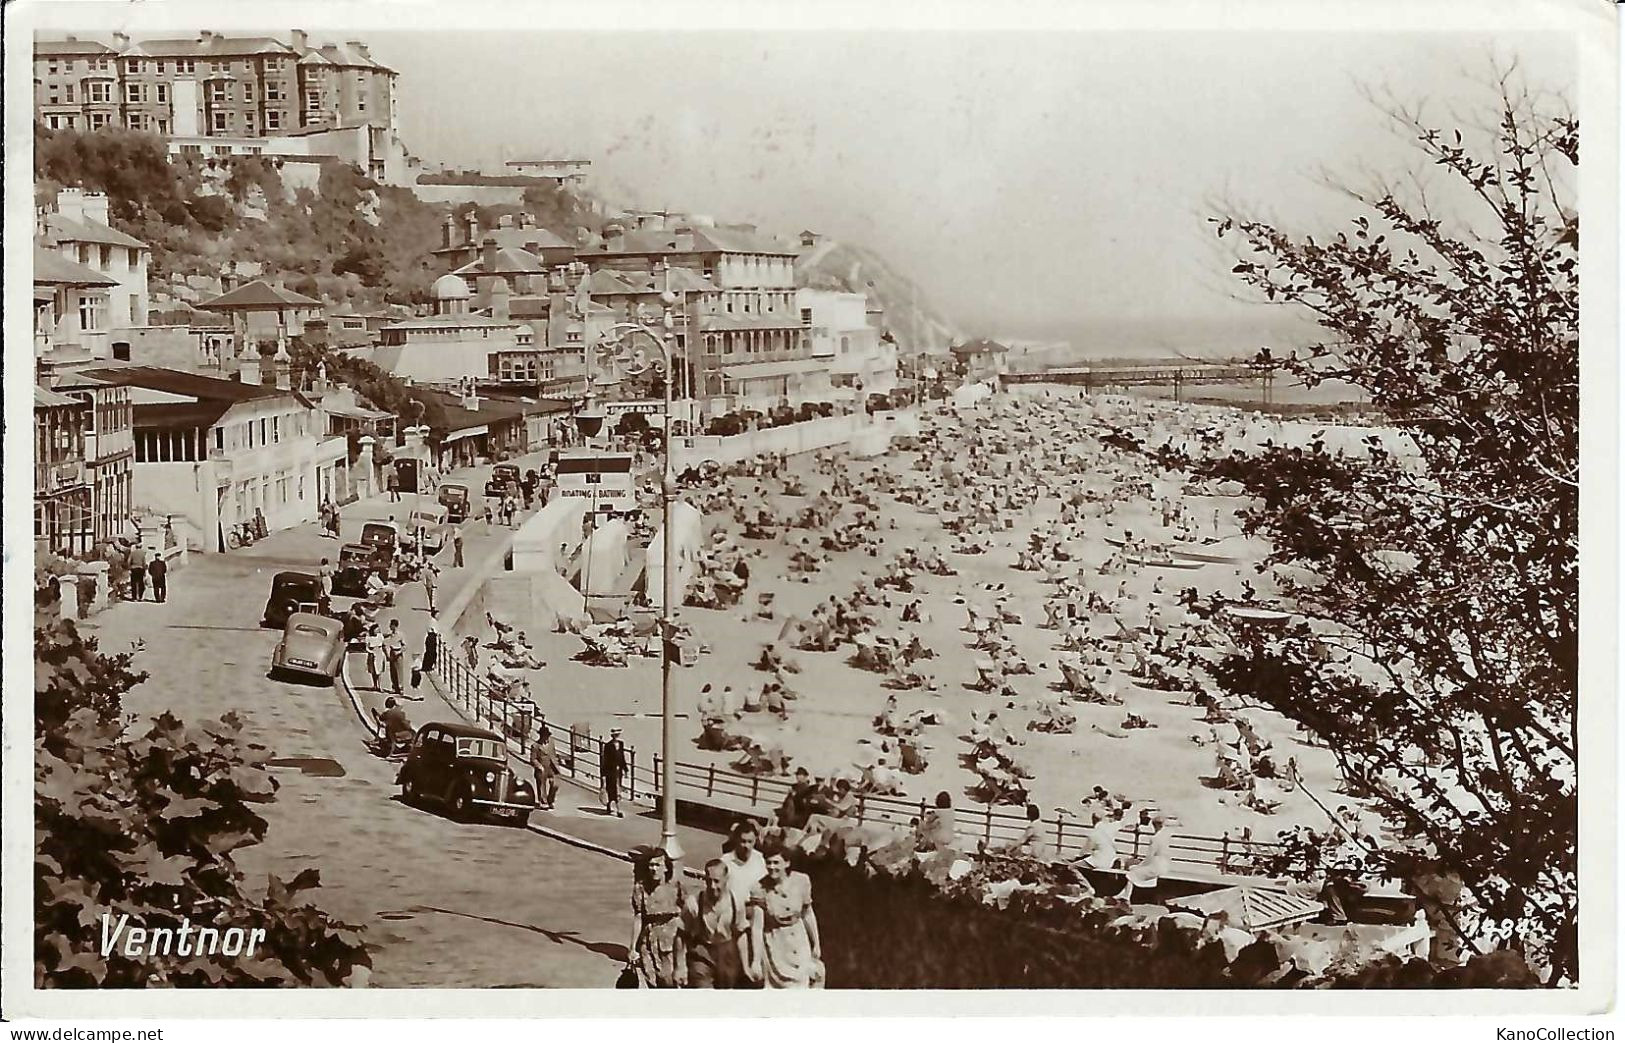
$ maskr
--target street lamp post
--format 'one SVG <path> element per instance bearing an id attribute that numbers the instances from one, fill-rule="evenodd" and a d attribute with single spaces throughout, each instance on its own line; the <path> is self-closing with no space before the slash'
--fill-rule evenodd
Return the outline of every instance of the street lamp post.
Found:
<path id="1" fill-rule="evenodd" d="M 670 267 L 663 264 L 662 323 L 659 331 L 641 323 L 628 321 L 614 324 L 598 339 L 592 352 L 609 370 L 634 377 L 653 372 L 662 376 L 665 417 L 662 444 L 662 473 L 661 486 L 663 542 L 662 601 L 659 624 L 661 647 L 661 698 L 662 724 L 660 785 L 662 829 L 661 848 L 675 860 L 683 855 L 675 830 L 674 755 L 677 745 L 675 713 L 672 685 L 672 653 L 676 640 L 677 629 L 674 618 L 677 599 L 672 512 L 678 494 L 672 470 L 673 388 L 678 363 L 672 341 L 676 320 L 673 308 L 679 298 L 671 288 Z M 635 342 L 641 339 L 654 344 L 657 353 L 653 356 Z"/>

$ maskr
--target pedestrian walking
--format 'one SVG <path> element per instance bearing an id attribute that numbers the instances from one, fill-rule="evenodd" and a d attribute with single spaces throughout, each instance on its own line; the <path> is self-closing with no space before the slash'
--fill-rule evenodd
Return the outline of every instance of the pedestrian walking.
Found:
<path id="1" fill-rule="evenodd" d="M 716 857 L 705 864 L 703 886 L 685 894 L 682 913 L 684 950 L 687 958 L 687 988 L 738 989 L 745 985 L 744 952 L 748 942 L 749 920 L 745 909 L 737 903 L 728 887 L 729 869 L 722 859 Z"/>
<path id="2" fill-rule="evenodd" d="M 622 728 L 611 728 L 609 739 L 603 743 L 600 755 L 600 774 L 603 799 L 607 813 L 624 818 L 624 813 L 620 807 L 621 782 L 627 771 L 627 762 L 624 744 L 621 739 Z"/>
<path id="3" fill-rule="evenodd" d="M 371 680 L 371 688 L 376 691 L 381 689 L 381 678 L 384 668 L 385 653 L 383 636 L 377 624 L 372 622 L 368 626 L 363 642 L 367 658 L 367 665 Z"/>
<path id="4" fill-rule="evenodd" d="M 423 672 L 432 674 L 436 666 L 444 639 L 439 627 L 437 614 L 435 610 L 431 609 L 429 622 L 425 635 L 422 662 Z"/>
<path id="5" fill-rule="evenodd" d="M 144 601 L 147 561 L 147 554 L 143 545 L 137 541 L 131 547 L 127 558 L 129 593 L 131 601 Z"/>
<path id="6" fill-rule="evenodd" d="M 167 596 L 167 585 L 166 581 L 167 563 L 161 555 L 154 555 L 147 567 L 155 602 L 163 603 Z"/>
<path id="7" fill-rule="evenodd" d="M 647 847 L 638 849 L 634 869 L 634 883 L 631 900 L 634 913 L 627 965 L 636 969 L 645 988 L 676 988 L 686 984 L 687 961 L 683 948 L 682 921 L 683 894 L 670 855 L 657 848 Z"/>
<path id="8" fill-rule="evenodd" d="M 398 475 L 394 469 L 389 469 L 386 474 L 386 490 L 388 494 L 390 502 L 400 502 L 399 483 Z"/>
<path id="9" fill-rule="evenodd" d="M 557 755 L 549 728 L 544 723 L 540 728 L 537 741 L 532 745 L 530 752 L 530 762 L 533 769 L 535 790 L 540 807 L 551 810 L 555 805 L 558 787 L 557 778 L 559 771 Z"/>
<path id="10" fill-rule="evenodd" d="M 329 560 L 325 557 L 320 560 L 318 572 L 319 588 L 319 596 L 318 611 L 322 614 L 331 615 L 331 599 L 333 588 L 334 569 Z"/>
<path id="11" fill-rule="evenodd" d="M 463 542 L 463 536 L 461 527 L 458 527 L 453 530 L 452 537 L 452 543 L 454 558 L 453 563 L 453 567 L 458 568 L 464 567 Z"/>
<path id="12" fill-rule="evenodd" d="M 388 665 L 392 688 L 395 694 L 402 694 L 405 659 L 405 639 L 399 628 L 399 618 L 390 619 L 389 629 L 383 640 L 383 646 Z"/>
<path id="13" fill-rule="evenodd" d="M 488 499 L 484 506 L 484 518 L 487 532 L 491 529 L 493 525 L 494 514 L 492 506 Z"/>
<path id="14" fill-rule="evenodd" d="M 750 936 L 747 974 L 767 988 L 822 988 L 825 983 L 818 926 L 812 903 L 810 879 L 804 874 L 790 870 L 788 854 L 782 847 L 768 853 L 765 858 L 766 874 L 753 890 L 749 904 Z"/>
<path id="15" fill-rule="evenodd" d="M 438 573 L 438 569 L 432 561 L 425 559 L 421 568 L 422 580 L 425 591 L 428 608 L 432 616 L 436 609 L 436 589 Z"/>

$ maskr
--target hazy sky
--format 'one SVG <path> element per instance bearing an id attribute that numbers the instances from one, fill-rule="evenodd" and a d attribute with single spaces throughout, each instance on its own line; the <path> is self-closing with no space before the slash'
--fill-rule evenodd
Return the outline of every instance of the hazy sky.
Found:
<path id="1" fill-rule="evenodd" d="M 1039 336 L 1090 323 L 1231 319 L 1238 314 L 1203 215 L 1220 198 L 1260 206 L 1301 228 L 1325 224 L 1346 206 L 1312 179 L 1316 169 L 1392 168 L 1411 156 L 1356 89 L 1361 82 L 1388 86 L 1399 96 L 1467 107 L 1493 55 L 1516 55 L 1536 81 L 1567 92 L 1574 73 L 1561 38 L 1408 34 L 802 32 L 434 34 L 367 32 L 374 56 L 400 70 L 400 127 L 409 147 L 429 161 L 494 168 L 507 156 L 588 157 L 610 200 L 754 221 L 787 233 L 808 227 L 873 247 L 916 280 L 942 311 L 974 332 Z"/>

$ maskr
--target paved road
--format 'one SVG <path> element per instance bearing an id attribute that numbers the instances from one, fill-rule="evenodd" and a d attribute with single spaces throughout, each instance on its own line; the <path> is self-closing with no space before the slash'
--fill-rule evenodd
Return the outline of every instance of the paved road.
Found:
<path id="1" fill-rule="evenodd" d="M 90 625 L 108 652 L 146 642 L 135 663 L 152 677 L 126 698 L 126 710 L 144 717 L 168 709 L 189 722 L 236 711 L 247 721 L 249 737 L 268 746 L 281 762 L 279 800 L 262 810 L 271 826 L 265 843 L 241 853 L 242 864 L 256 884 L 268 870 L 287 878 L 307 866 L 320 869 L 323 885 L 314 900 L 337 915 L 366 925 L 375 960 L 374 984 L 381 986 L 513 986 L 608 987 L 615 981 L 630 925 L 627 876 L 621 864 L 520 830 L 457 824 L 397 802 L 393 766 L 367 754 L 354 715 L 338 690 L 269 680 L 266 673 L 276 634 L 257 626 L 272 574 L 287 567 L 306 567 L 338 546 L 307 525 L 226 555 L 200 554 L 171 575 L 169 602 L 117 606 L 93 618 Z M 379 498 L 346 509 L 345 537 L 352 539 L 360 519 L 402 509 Z"/>

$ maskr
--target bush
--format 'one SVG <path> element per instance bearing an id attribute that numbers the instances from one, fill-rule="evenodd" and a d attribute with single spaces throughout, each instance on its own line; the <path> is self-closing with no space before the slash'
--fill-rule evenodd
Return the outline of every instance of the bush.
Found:
<path id="1" fill-rule="evenodd" d="M 193 729 L 166 712 L 132 740 L 118 723 L 122 695 L 146 676 L 129 671 L 129 656 L 104 657 L 70 622 L 36 628 L 35 858 L 34 871 L 35 983 L 38 988 L 106 988 L 364 984 L 371 964 L 359 930 L 294 897 L 320 882 L 315 870 L 307 870 L 285 884 L 272 876 L 263 895 L 249 894 L 233 853 L 263 840 L 268 824 L 250 805 L 273 801 L 277 785 L 265 766 L 270 751 L 241 739 L 241 723 L 233 716 Z M 254 960 L 208 953 L 151 959 L 102 953 L 99 917 L 111 910 L 144 927 L 226 926 L 266 932 Z"/>

